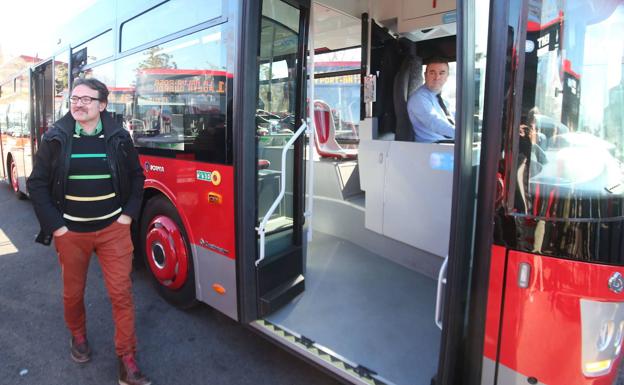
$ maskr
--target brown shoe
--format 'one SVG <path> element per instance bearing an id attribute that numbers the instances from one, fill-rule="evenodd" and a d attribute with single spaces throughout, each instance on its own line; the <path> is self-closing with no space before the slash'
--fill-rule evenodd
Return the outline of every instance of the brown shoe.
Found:
<path id="1" fill-rule="evenodd" d="M 141 372 L 138 368 L 135 358 L 133 354 L 129 354 L 121 357 L 119 357 L 119 385 L 150 385 L 151 381 L 144 375 Z"/>
<path id="2" fill-rule="evenodd" d="M 70 340 L 70 351 L 71 357 L 75 362 L 82 363 L 89 362 L 91 353 L 86 336 L 81 335 L 79 336 L 72 336 Z"/>

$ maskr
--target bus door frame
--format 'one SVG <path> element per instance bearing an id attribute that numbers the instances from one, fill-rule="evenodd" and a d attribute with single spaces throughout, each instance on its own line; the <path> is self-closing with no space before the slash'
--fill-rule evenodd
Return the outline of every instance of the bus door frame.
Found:
<path id="1" fill-rule="evenodd" d="M 38 149 L 41 138 L 45 132 L 39 129 L 46 118 L 45 99 L 47 96 L 52 108 L 51 115 L 54 119 L 54 102 L 53 98 L 54 82 L 54 59 L 49 60 L 39 64 L 30 70 L 31 104 L 31 144 L 32 154 L 34 155 Z M 51 71 L 51 78 L 50 90 L 46 94 L 45 81 L 46 76 L 45 74 L 47 70 Z"/>
<path id="2" fill-rule="evenodd" d="M 508 57 L 508 29 L 510 2 L 523 0 L 490 1 L 486 73 L 480 158 L 478 168 L 473 166 L 471 153 L 473 140 L 475 92 L 474 86 L 475 12 L 475 0 L 457 0 L 457 56 L 458 60 L 457 95 L 458 104 L 456 116 L 459 129 L 456 133 L 452 215 L 446 292 L 444 298 L 443 326 L 437 377 L 431 383 L 449 385 L 460 383 L 471 385 L 482 385 L 483 354 L 490 271 L 490 261 L 493 242 L 493 229 L 494 207 L 498 166 L 501 153 L 502 123 L 505 95 L 506 64 Z"/>
<path id="3" fill-rule="evenodd" d="M 277 309 L 290 301 L 289 294 L 277 298 L 271 303 L 262 300 L 262 279 L 286 283 L 291 279 L 292 266 L 267 272 L 254 264 L 258 255 L 256 225 L 257 201 L 256 196 L 257 170 L 258 156 L 256 152 L 256 130 L 250 126 L 255 124 L 258 85 L 258 57 L 262 3 L 258 1 L 242 0 L 238 5 L 238 20 L 234 21 L 238 26 L 236 77 L 234 81 L 233 124 L 235 128 L 233 131 L 235 180 L 237 272 L 238 318 L 242 323 L 250 323 Z M 304 138 L 300 137 L 295 143 L 293 186 L 294 211 L 293 218 L 293 244 L 286 258 L 298 258 L 303 269 L 305 248 L 303 235 L 305 184 Z M 306 84 L 305 63 L 308 35 L 308 22 L 311 4 L 311 0 L 280 0 L 301 10 L 299 44 L 300 50 L 298 60 L 296 123 L 304 117 Z"/>

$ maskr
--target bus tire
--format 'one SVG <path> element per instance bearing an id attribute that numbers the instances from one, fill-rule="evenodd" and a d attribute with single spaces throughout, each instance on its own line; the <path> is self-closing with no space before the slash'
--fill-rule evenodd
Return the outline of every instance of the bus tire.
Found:
<path id="1" fill-rule="evenodd" d="M 176 210 L 170 201 L 163 196 L 157 196 L 152 198 L 147 202 L 143 212 L 140 227 L 140 243 L 145 264 L 160 295 L 171 304 L 182 309 L 189 309 L 198 303 L 196 297 L 194 267 L 191 248 L 186 231 Z"/>
<path id="2" fill-rule="evenodd" d="M 10 186 L 15 196 L 19 199 L 25 199 L 25 194 L 19 190 L 18 177 L 18 172 L 17 167 L 15 163 L 11 157 L 9 157 L 8 164 L 9 173 L 9 178 Z"/>

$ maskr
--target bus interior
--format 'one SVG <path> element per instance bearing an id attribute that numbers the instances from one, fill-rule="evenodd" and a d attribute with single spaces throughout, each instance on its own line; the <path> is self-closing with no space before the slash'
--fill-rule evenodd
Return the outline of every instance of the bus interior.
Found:
<path id="1" fill-rule="evenodd" d="M 306 155 L 313 158 L 313 166 L 306 169 L 308 189 L 313 188 L 313 200 L 307 209 L 311 211 L 312 238 L 304 255 L 306 290 L 293 301 L 264 319 L 263 324 L 304 339 L 319 350 L 348 363 L 363 378 L 383 383 L 406 384 L 427 384 L 436 375 L 441 332 L 435 320 L 439 273 L 448 252 L 452 194 L 454 145 L 450 143 L 416 143 L 411 136 L 412 129 L 407 113 L 407 96 L 423 83 L 423 60 L 433 57 L 444 57 L 450 62 L 450 75 L 443 92 L 451 106 L 455 106 L 455 47 L 456 41 L 455 2 L 441 1 L 433 9 L 410 1 L 372 2 L 372 10 L 357 2 L 313 2 L 310 50 L 314 46 L 314 122 L 316 133 L 315 151 Z M 287 72 L 282 70 L 279 55 L 261 54 L 258 119 L 258 160 L 263 164 L 258 172 L 258 214 L 261 221 L 277 193 L 281 164 L 281 148 L 296 127 L 283 123 L 286 113 L 280 109 L 287 94 Z M 292 177 L 286 176 L 287 196 L 268 222 L 267 248 L 279 247 L 282 232 L 292 221 Z M 367 65 L 374 77 L 371 81 L 362 76 L 362 67 Z M 263 66 L 271 66 L 272 82 L 263 73 Z M 374 92 L 360 91 L 374 82 Z M 293 153 L 289 150 L 286 162 L 292 162 Z M 369 103 L 361 98 L 372 98 L 376 101 Z"/>

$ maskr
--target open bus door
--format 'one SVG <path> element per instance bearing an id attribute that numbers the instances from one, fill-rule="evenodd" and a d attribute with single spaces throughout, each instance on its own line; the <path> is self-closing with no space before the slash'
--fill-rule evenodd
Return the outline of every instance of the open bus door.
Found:
<path id="1" fill-rule="evenodd" d="M 255 154 L 240 150 L 235 161 L 239 170 L 237 191 L 239 206 L 238 216 L 240 229 L 238 242 L 239 258 L 238 263 L 240 295 L 239 300 L 240 320 L 247 322 L 263 317 L 289 302 L 304 290 L 304 241 L 302 234 L 304 219 L 304 161 L 305 127 L 302 123 L 304 106 L 304 80 L 305 44 L 307 40 L 307 23 L 310 1 L 266 0 L 261 5 L 246 3 L 248 20 L 242 22 L 250 29 L 242 34 L 249 40 L 243 41 L 242 52 L 257 53 L 242 58 L 244 84 L 238 86 L 244 109 L 238 117 L 243 117 L 241 136 L 235 143 L 243 148 L 256 148 Z"/>
<path id="2" fill-rule="evenodd" d="M 455 184 L 453 215 L 443 335 L 437 383 L 492 384 L 611 384 L 617 381 L 624 331 L 622 292 L 622 155 L 617 149 L 620 126 L 608 126 L 613 100 L 601 99 L 621 82 L 621 72 L 610 72 L 605 69 L 621 67 L 621 56 L 591 50 L 600 39 L 605 46 L 618 46 L 621 33 L 622 2 L 584 2 L 541 4 L 527 0 L 506 2 L 491 2 L 487 56 L 478 55 L 480 39 L 476 39 L 477 52 L 463 52 L 459 99 L 463 122 L 469 121 L 471 109 L 465 101 L 483 100 L 481 152 L 476 197 L 457 195 L 459 185 Z M 476 19 L 464 5 L 458 18 L 464 22 L 459 47 L 472 47 L 466 25 L 481 25 L 478 15 L 484 8 L 476 6 Z M 486 78 L 483 99 L 470 95 L 479 78 Z M 476 224 L 459 232 L 461 221 L 474 214 Z M 455 171 L 455 181 L 460 183 L 469 173 Z M 476 212 L 462 211 L 462 206 L 469 209 L 474 198 Z M 456 159 L 455 166 L 468 168 L 469 164 Z M 487 66 L 479 66 L 487 57 Z M 456 147 L 455 157 L 462 156 Z"/>

